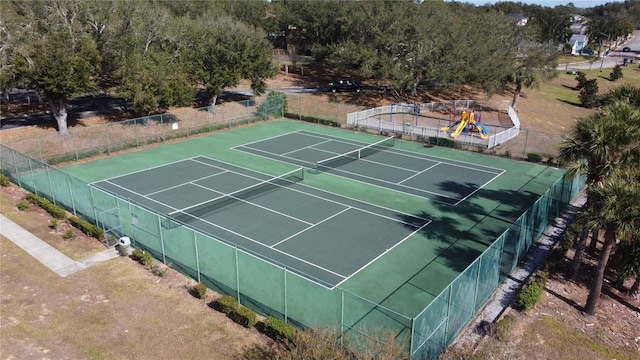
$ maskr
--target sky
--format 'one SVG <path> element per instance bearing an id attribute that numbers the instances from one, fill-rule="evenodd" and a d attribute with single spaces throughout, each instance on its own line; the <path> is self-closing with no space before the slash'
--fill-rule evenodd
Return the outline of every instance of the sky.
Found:
<path id="1" fill-rule="evenodd" d="M 565 5 L 571 2 L 578 8 L 589 8 L 604 4 L 608 2 L 610 3 L 615 2 L 624 2 L 624 0 L 572 0 L 574 1 L 566 0 L 502 0 L 505 1 L 516 2 L 520 2 L 528 4 L 537 4 L 542 6 L 553 7 L 560 5 Z M 459 2 L 470 3 L 477 5 L 483 5 L 487 3 L 494 3 L 499 1 L 491 0 L 455 0 Z"/>

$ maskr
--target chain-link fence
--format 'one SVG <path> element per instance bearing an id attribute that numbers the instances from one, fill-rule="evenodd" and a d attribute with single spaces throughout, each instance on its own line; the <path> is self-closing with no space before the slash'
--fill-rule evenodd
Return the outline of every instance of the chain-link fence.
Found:
<path id="1" fill-rule="evenodd" d="M 239 302 L 260 312 L 302 326 L 325 326 L 339 330 L 346 336 L 356 339 L 372 336 L 370 330 L 382 328 L 394 333 L 397 341 L 406 347 L 414 359 L 436 358 L 464 327 L 517 264 L 554 218 L 558 216 L 583 187 L 584 179 L 563 177 L 544 194 L 460 275 L 418 314 L 403 314 L 340 288 L 330 289 L 292 269 L 227 241 L 188 227 L 166 227 L 164 216 L 131 201 L 93 188 L 85 182 L 51 165 L 63 161 L 78 161 L 91 154 L 102 154 L 128 147 L 141 147 L 145 144 L 165 141 L 183 136 L 232 127 L 264 119 L 256 115 L 261 104 L 242 102 L 208 109 L 195 109 L 72 131 L 70 137 L 62 138 L 56 135 L 10 141 L 0 145 L 0 165 L 4 174 L 21 187 L 40 195 L 107 230 L 112 237 L 129 236 L 134 246 L 148 250 L 158 259 L 218 291 L 235 296 Z M 299 111 L 298 116 L 312 122 L 333 121 L 354 109 L 337 105 L 307 112 L 296 97 L 289 97 L 289 112 Z M 511 154 L 526 154 L 532 143 L 525 134 L 523 147 L 518 143 Z M 282 107 L 270 110 L 270 114 L 283 114 Z"/>

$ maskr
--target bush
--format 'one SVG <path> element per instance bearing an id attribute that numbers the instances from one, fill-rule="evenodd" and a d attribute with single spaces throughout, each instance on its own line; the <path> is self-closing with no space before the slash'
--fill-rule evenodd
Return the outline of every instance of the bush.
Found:
<path id="1" fill-rule="evenodd" d="M 232 319 L 235 322 L 241 325 L 246 328 L 250 328 L 254 327 L 257 322 L 257 317 L 255 313 L 250 309 L 242 306 L 238 306 L 228 314 L 228 317 Z"/>
<path id="2" fill-rule="evenodd" d="M 29 205 L 28 204 L 21 201 L 17 205 L 18 210 L 23 211 L 27 210 L 29 207 Z"/>
<path id="3" fill-rule="evenodd" d="M 159 277 L 163 277 L 167 274 L 168 270 L 168 267 L 160 264 L 161 263 L 153 263 L 152 265 L 151 263 L 150 269 L 153 274 Z"/>
<path id="4" fill-rule="evenodd" d="M 69 217 L 69 221 L 73 226 L 77 228 L 81 231 L 88 236 L 90 236 L 100 240 L 103 235 L 103 230 L 100 228 L 90 223 L 83 219 L 76 217 Z"/>
<path id="5" fill-rule="evenodd" d="M 261 329 L 264 334 L 273 339 L 282 343 L 289 342 L 293 341 L 293 337 L 295 332 L 295 328 L 292 325 L 288 324 L 281 320 L 273 317 L 267 317 L 264 321 Z"/>
<path id="6" fill-rule="evenodd" d="M 433 137 L 429 137 L 429 142 L 434 145 L 439 146 L 457 149 L 461 146 L 455 141 L 447 138 Z"/>
<path id="7" fill-rule="evenodd" d="M 284 116 L 288 118 L 300 120 L 313 123 L 331 126 L 336 127 L 341 127 L 342 124 L 340 122 L 331 120 L 324 119 L 311 116 L 292 113 L 285 112 Z"/>
<path id="8" fill-rule="evenodd" d="M 516 317 L 511 314 L 507 314 L 496 322 L 494 329 L 493 335 L 497 340 L 505 342 L 509 340 L 511 333 L 515 327 L 516 323 Z"/>
<path id="9" fill-rule="evenodd" d="M 610 80 L 612 81 L 616 81 L 622 78 L 623 76 L 622 67 L 618 64 L 616 65 L 615 65 L 612 71 L 609 76 Z"/>
<path id="10" fill-rule="evenodd" d="M 542 161 L 542 157 L 540 154 L 536 153 L 528 153 L 527 156 L 527 161 L 532 162 L 538 163 Z"/>
<path id="11" fill-rule="evenodd" d="M 58 219 L 54 218 L 50 220 L 50 227 L 53 229 L 57 229 L 58 225 Z"/>
<path id="12" fill-rule="evenodd" d="M 257 108 L 256 114 L 260 119 L 265 119 L 272 115 L 279 117 L 283 114 L 287 112 L 288 104 L 287 95 L 282 92 L 273 91 L 275 92 L 270 92 L 262 104 Z"/>
<path id="13" fill-rule="evenodd" d="M 73 235 L 73 231 L 72 229 L 68 229 L 68 231 L 67 229 L 63 236 L 63 239 L 67 240 L 71 238 Z"/>
<path id="14" fill-rule="evenodd" d="M 202 283 L 197 283 L 199 284 L 194 285 L 191 290 L 193 295 L 197 298 L 200 299 L 204 299 L 206 296 L 207 290 L 208 290 L 206 285 Z"/>
<path id="15" fill-rule="evenodd" d="M 598 105 L 599 101 L 598 93 L 599 89 L 596 79 L 587 80 L 583 87 L 580 90 L 579 98 L 582 105 L 587 108 L 592 108 Z"/>
<path id="16" fill-rule="evenodd" d="M 66 214 L 64 210 L 52 203 L 48 200 L 44 198 L 32 193 L 28 193 L 26 196 L 26 200 L 33 204 L 38 206 L 45 210 L 52 216 L 57 219 L 62 219 L 66 218 Z"/>
<path id="17" fill-rule="evenodd" d="M 526 311 L 532 308 L 541 300 L 544 293 L 546 282 L 545 277 L 536 276 L 527 283 L 522 289 L 518 296 L 517 303 L 517 308 L 522 311 Z"/>
<path id="18" fill-rule="evenodd" d="M 120 256 L 124 256 L 128 255 L 128 246 L 124 245 L 121 245 L 117 246 L 118 253 Z"/>
<path id="19" fill-rule="evenodd" d="M 153 261 L 153 257 L 148 253 L 142 250 L 136 249 L 134 249 L 132 253 L 131 258 L 136 261 L 145 266 L 149 266 Z"/>
<path id="20" fill-rule="evenodd" d="M 1 173 L 0 174 L 0 186 L 5 187 L 9 186 L 11 183 L 10 178 L 5 175 Z"/>
<path id="21" fill-rule="evenodd" d="M 225 314 L 229 314 L 239 306 L 237 300 L 233 297 L 228 295 L 224 295 L 214 300 L 211 304 L 212 308 Z"/>

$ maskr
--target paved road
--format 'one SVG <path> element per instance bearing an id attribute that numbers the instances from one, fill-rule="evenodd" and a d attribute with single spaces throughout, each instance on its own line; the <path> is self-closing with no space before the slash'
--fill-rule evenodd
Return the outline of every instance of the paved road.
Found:
<path id="1" fill-rule="evenodd" d="M 640 63 L 639 55 L 640 57 L 640 30 L 636 30 L 633 37 L 625 42 L 622 43 L 605 57 L 601 58 L 594 58 L 592 62 L 585 61 L 583 62 L 568 64 L 559 66 L 557 70 L 580 70 L 603 69 L 612 68 L 616 65 L 624 63 L 624 59 L 627 58 L 627 64 L 633 66 L 637 66 L 636 64 Z M 622 51 L 624 47 L 629 47 L 631 51 L 627 52 Z M 630 64 L 632 60 L 634 64 Z"/>

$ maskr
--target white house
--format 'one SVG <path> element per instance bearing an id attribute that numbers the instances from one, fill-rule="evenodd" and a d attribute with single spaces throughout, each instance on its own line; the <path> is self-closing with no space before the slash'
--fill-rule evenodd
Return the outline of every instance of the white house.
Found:
<path id="1" fill-rule="evenodd" d="M 571 51 L 570 51 L 572 55 L 580 55 L 584 48 L 586 51 L 586 47 L 588 43 L 588 39 L 586 35 L 578 34 L 573 34 L 569 40 L 569 44 Z"/>

